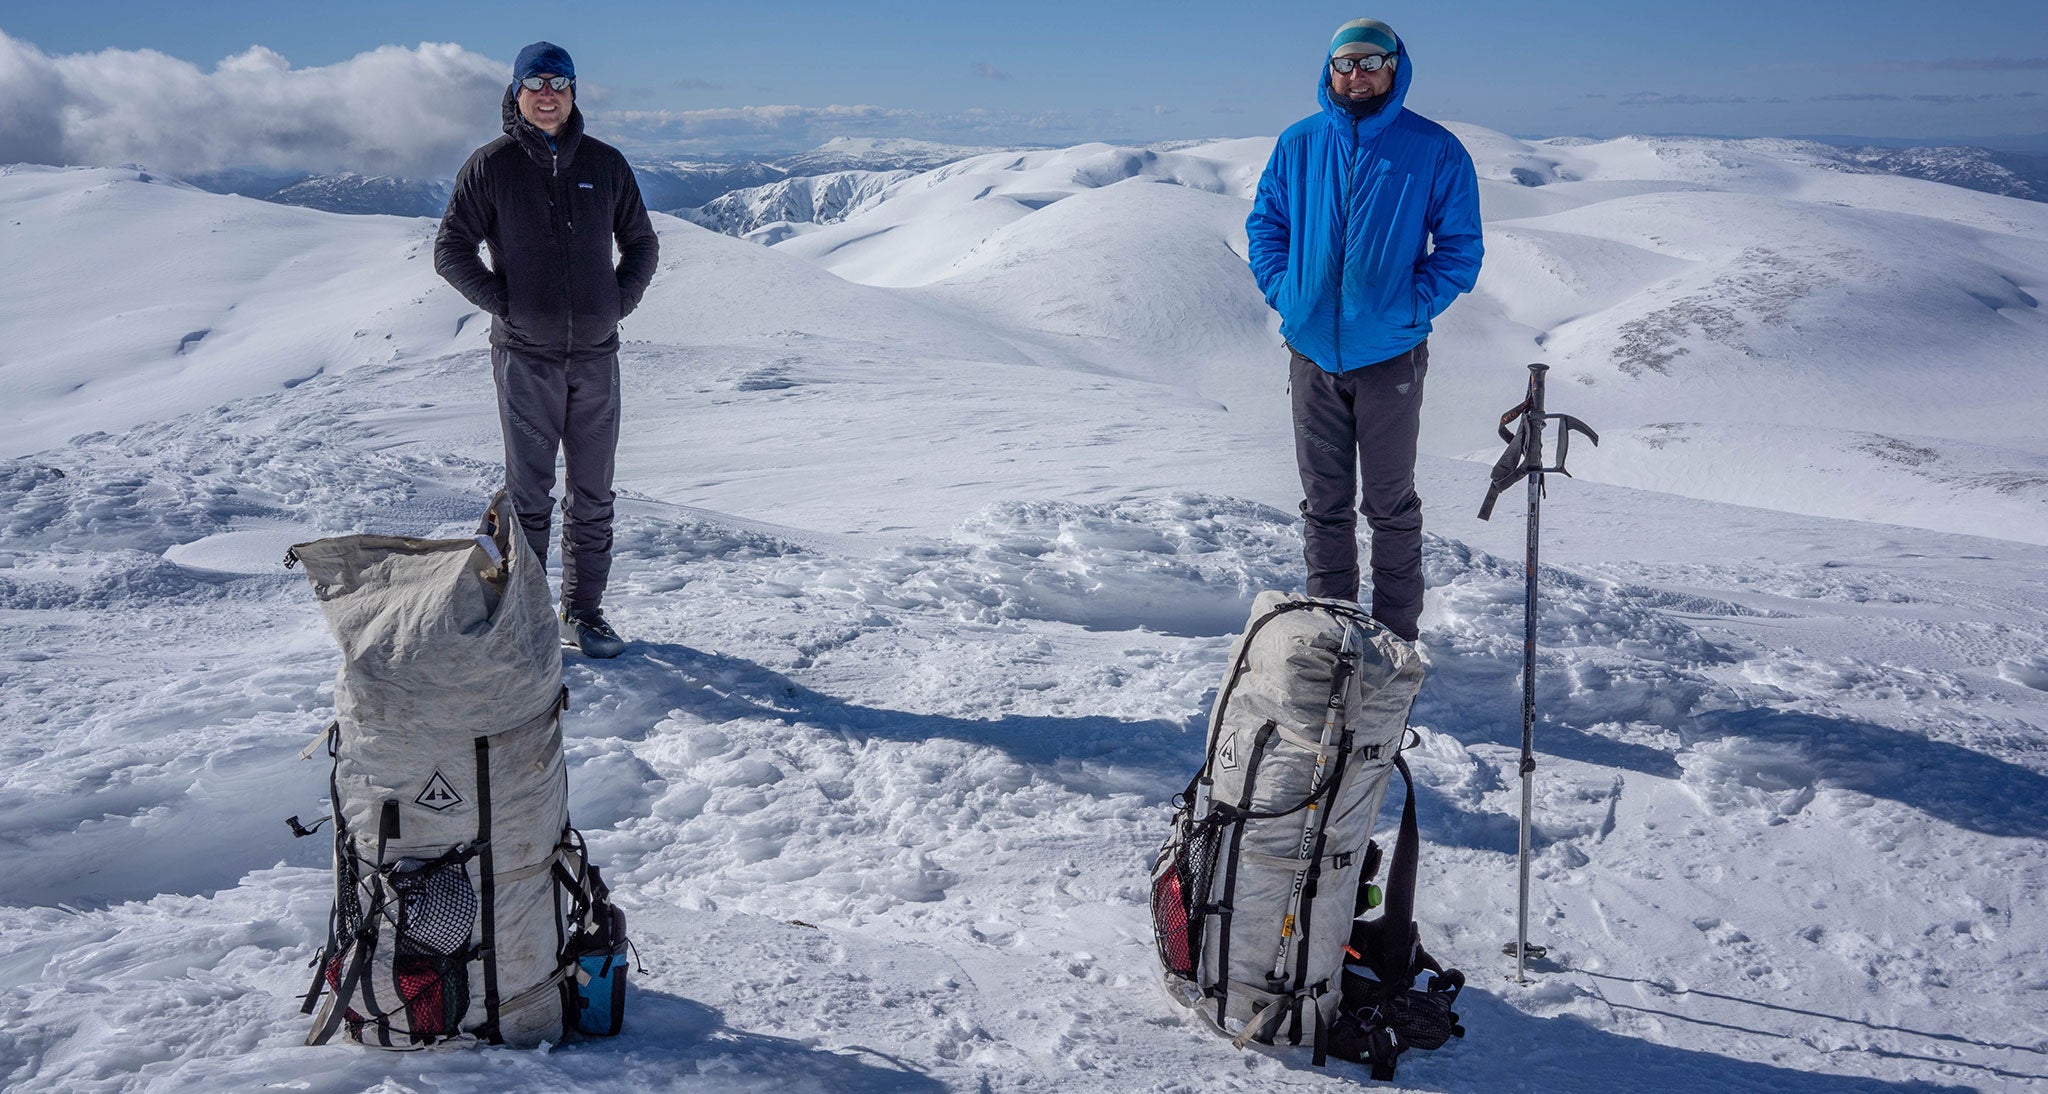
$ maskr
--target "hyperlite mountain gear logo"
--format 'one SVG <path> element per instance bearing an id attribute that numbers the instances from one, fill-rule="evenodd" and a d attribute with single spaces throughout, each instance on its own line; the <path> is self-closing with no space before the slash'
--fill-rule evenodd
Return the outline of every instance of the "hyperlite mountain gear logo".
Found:
<path id="1" fill-rule="evenodd" d="M 1236 739 L 1234 735 L 1225 738 L 1217 756 L 1217 764 L 1219 768 L 1232 769 L 1238 767 L 1238 760 L 1236 756 Z"/>
<path id="2" fill-rule="evenodd" d="M 416 799 L 416 803 L 431 810 L 440 811 L 459 805 L 464 801 L 442 774 L 436 770 L 425 788 Z"/>

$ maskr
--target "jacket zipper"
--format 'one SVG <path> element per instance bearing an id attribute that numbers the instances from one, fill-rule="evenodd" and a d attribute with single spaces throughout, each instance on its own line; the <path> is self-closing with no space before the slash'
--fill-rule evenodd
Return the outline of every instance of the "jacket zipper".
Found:
<path id="1" fill-rule="evenodd" d="M 569 261 L 569 255 L 573 246 L 573 223 L 565 194 L 561 214 L 565 229 L 562 245 L 563 249 L 563 298 L 565 302 L 565 361 L 574 357 L 574 308 Z M 550 189 L 559 191 L 559 150 L 551 148 L 551 173 L 557 185 Z"/>
<path id="2" fill-rule="evenodd" d="M 1341 345 L 1342 311 L 1345 296 L 1348 241 L 1348 223 L 1357 176 L 1359 145 L 1358 129 L 1362 119 L 1353 117 L 1353 144 L 1347 161 L 1347 180 L 1344 192 L 1340 197 L 1339 240 L 1339 290 L 1333 315 L 1333 346 L 1338 374 L 1343 370 Z"/>

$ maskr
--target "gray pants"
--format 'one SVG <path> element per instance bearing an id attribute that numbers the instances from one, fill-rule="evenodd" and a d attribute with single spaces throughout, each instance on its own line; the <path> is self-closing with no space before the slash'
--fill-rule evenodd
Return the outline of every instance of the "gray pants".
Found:
<path id="1" fill-rule="evenodd" d="M 619 367 L 616 353 L 596 361 L 566 366 L 536 360 L 493 346 L 492 359 L 504 441 L 507 490 L 531 548 L 542 560 L 547 557 L 554 498 L 556 453 L 561 450 L 566 464 L 563 529 L 562 604 L 565 613 L 576 614 L 600 607 L 608 581 L 613 537 L 614 494 L 612 488 L 619 428 Z"/>
<path id="2" fill-rule="evenodd" d="M 1423 600 L 1421 560 L 1421 505 L 1414 488 L 1419 419 L 1428 356 L 1426 342 L 1395 358 L 1338 375 L 1329 373 L 1298 353 L 1291 354 L 1290 375 L 1297 462 L 1305 497 L 1302 503 L 1308 595 L 1357 600 L 1361 581 L 1356 534 L 1356 514 L 1365 514 L 1371 531 L 1372 616 L 1400 638 L 1414 641 Z"/>

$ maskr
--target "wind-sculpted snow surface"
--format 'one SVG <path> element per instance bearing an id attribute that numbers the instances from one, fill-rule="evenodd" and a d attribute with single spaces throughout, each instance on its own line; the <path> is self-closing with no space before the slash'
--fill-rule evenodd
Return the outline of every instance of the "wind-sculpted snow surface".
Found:
<path id="1" fill-rule="evenodd" d="M 115 173 L 35 171 L 0 177 L 0 231 L 81 245 L 23 257 L 35 275 L 0 311 L 15 449 L 0 470 L 0 1084 L 24 1090 L 1202 1091 L 1353 1088 L 1360 1068 L 1310 1069 L 1304 1049 L 1232 1051 L 1157 991 L 1146 877 L 1252 596 L 1298 585 L 1300 541 L 1278 350 L 1232 245 L 1260 144 L 1015 154 L 926 180 L 969 195 L 888 229 L 951 243 L 895 258 L 846 236 L 850 260 L 932 274 L 913 289 L 853 283 L 799 257 L 663 218 L 664 269 L 627 331 L 612 617 L 634 642 L 617 661 L 567 660 L 570 806 L 629 917 L 641 955 L 623 1037 L 538 1051 L 305 1049 L 298 999 L 327 926 L 328 844 L 291 838 L 281 819 L 321 814 L 326 761 L 296 759 L 331 713 L 335 652 L 303 579 L 278 565 L 287 544 L 347 531 L 460 535 L 496 485 L 499 444 L 481 323 L 418 271 L 415 228 L 215 197 Z M 1429 1090 L 1956 1091 L 2048 1084 L 2048 735 L 2048 548 L 2026 542 L 2042 504 L 2023 445 L 1894 428 L 1901 401 L 1854 390 L 1851 361 L 1730 371 L 1719 332 L 1762 352 L 1781 328 L 1747 313 L 1674 333 L 1667 372 L 1560 364 L 1551 403 L 1600 427 L 1615 484 L 1554 478 L 1543 514 L 1532 928 L 1551 955 L 1518 987 L 1498 949 L 1513 933 L 1524 576 L 1519 491 L 1478 523 L 1485 464 L 1424 456 L 1427 683 L 1414 711 L 1426 943 L 1472 977 L 1460 1006 L 1468 1038 L 1403 1060 L 1402 1082 Z M 1430 375 L 1432 406 L 1475 423 L 1474 453 L 1523 380 L 1518 361 L 1484 347 L 1694 297 L 1764 245 L 1812 280 L 1783 322 L 1862 283 L 1910 303 L 1869 242 L 1884 224 L 1907 227 L 1950 274 L 2035 268 L 2028 236 L 1869 209 L 1729 191 L 1699 163 L 1690 182 L 1596 179 L 1654 143 L 1478 145 L 1490 193 L 1570 191 L 1495 234 L 1502 278 L 1445 319 Z M 2027 398 L 2018 368 L 1962 353 L 1910 396 L 1928 421 L 2010 423 L 1971 383 Z M 1847 403 L 1810 416 L 1873 422 L 1816 433 L 1734 414 L 1776 370 Z M 1978 351 L 2031 311 L 1919 318 Z M 106 313 L 134 314 L 131 357 L 89 329 L 90 354 L 56 337 Z M 1881 489 L 1906 512 L 1988 533 L 1978 537 L 1885 524 Z M 914 178 L 867 214 L 800 239 L 825 239 L 920 193 Z M 1691 410 L 1628 399 L 1684 380 Z M 1836 511 L 1832 481 L 1853 485 L 1859 520 L 1797 514 Z M 2017 203 L 1964 196 L 1958 208 L 2005 217 Z M 1687 498 L 1747 491 L 1771 510 Z M 154 288 L 170 269 L 191 273 L 189 295 Z M 1791 165 L 1772 186 L 1822 187 Z M 1780 238 L 1737 239 L 1750 217 Z"/>
<path id="2" fill-rule="evenodd" d="M 365 364 L 444 352 L 464 328 L 468 304 L 432 272 L 432 223 L 383 217 L 350 218 L 201 191 L 144 172 L 47 168 L 0 165 L 0 202 L 8 244 L 9 291 L 0 297 L 0 329 L 8 332 L 0 376 L 10 396 L 0 414 L 0 456 L 29 454 L 91 429 L 117 430 Z"/>

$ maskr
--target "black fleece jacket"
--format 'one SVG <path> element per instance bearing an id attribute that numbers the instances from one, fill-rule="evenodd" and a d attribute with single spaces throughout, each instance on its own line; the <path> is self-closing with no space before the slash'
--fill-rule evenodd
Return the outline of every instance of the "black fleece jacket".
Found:
<path id="1" fill-rule="evenodd" d="M 575 108 L 554 141 L 519 114 L 515 85 L 507 88 L 502 107 L 504 135 L 474 152 L 459 172 L 435 242 L 435 269 L 471 302 L 494 316 L 491 343 L 527 356 L 564 364 L 597 359 L 616 351 L 618 321 L 637 307 L 657 268 L 659 245 L 635 179 L 624 157 L 614 148 L 585 134 L 581 108 Z M 479 241 L 489 247 L 489 267 L 478 258 Z M 621 257 L 613 266 L 614 240 Z"/>

